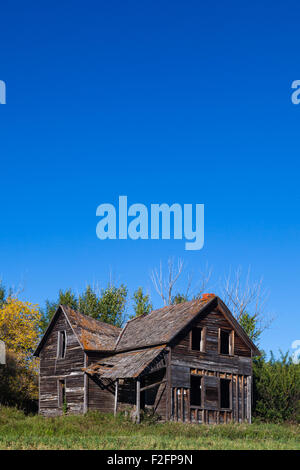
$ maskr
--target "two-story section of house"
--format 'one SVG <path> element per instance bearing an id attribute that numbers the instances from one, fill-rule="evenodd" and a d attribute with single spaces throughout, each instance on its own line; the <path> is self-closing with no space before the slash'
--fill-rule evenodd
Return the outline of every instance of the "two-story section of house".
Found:
<path id="1" fill-rule="evenodd" d="M 128 321 L 122 330 L 82 315 L 65 306 L 60 306 L 50 324 L 35 354 L 40 357 L 40 413 L 47 415 L 58 415 L 64 411 L 82 413 L 92 408 L 105 412 L 116 412 L 126 409 L 133 409 L 135 418 L 139 422 L 141 410 L 152 409 L 164 420 L 177 420 L 185 422 L 216 423 L 251 421 L 252 381 L 252 357 L 259 355 L 259 351 L 221 300 L 213 294 L 204 294 L 201 299 L 164 307 Z"/>

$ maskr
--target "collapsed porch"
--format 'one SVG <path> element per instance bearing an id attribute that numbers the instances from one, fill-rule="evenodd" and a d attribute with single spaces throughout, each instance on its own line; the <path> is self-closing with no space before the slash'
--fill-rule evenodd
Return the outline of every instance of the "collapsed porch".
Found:
<path id="1" fill-rule="evenodd" d="M 139 424 L 142 410 L 151 409 L 159 413 L 162 420 L 168 420 L 204 424 L 215 424 L 246 421 L 251 422 L 251 411 L 252 391 L 251 376 L 237 373 L 203 369 L 192 368 L 188 366 L 178 368 L 171 365 L 170 351 L 164 344 L 163 346 L 148 348 L 120 353 L 105 358 L 85 369 L 85 372 L 100 384 L 109 384 L 110 390 L 114 397 L 114 415 L 119 411 L 125 411 L 129 407 L 132 411 L 132 418 Z"/>
<path id="2" fill-rule="evenodd" d="M 118 353 L 112 356 L 104 358 L 96 363 L 84 369 L 84 372 L 97 381 L 104 383 L 110 383 L 114 388 L 114 414 L 125 409 L 128 406 L 134 406 L 135 410 L 133 417 L 138 424 L 141 419 L 141 410 L 147 408 L 159 408 L 166 409 L 165 404 L 162 403 L 162 396 L 167 397 L 167 364 L 166 359 L 168 352 L 165 345 L 156 347 L 148 348 L 125 352 Z"/>

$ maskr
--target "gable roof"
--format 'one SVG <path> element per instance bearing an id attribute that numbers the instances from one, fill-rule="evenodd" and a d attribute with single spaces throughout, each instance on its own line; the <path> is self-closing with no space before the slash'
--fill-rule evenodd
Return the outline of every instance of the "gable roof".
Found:
<path id="1" fill-rule="evenodd" d="M 118 353 L 112 356 L 100 360 L 95 364 L 82 370 L 93 376 L 100 376 L 102 380 L 104 378 L 114 380 L 118 378 L 136 378 L 149 369 L 155 363 L 162 358 L 164 349 L 166 345 L 161 345 L 163 346 L 136 350 L 122 353 Z"/>
<path id="2" fill-rule="evenodd" d="M 140 347 L 159 345 L 164 343 L 168 344 L 179 334 L 182 329 L 186 327 L 199 315 L 204 314 L 209 311 L 209 308 L 218 306 L 232 327 L 247 345 L 254 355 L 260 355 L 260 352 L 220 298 L 212 294 L 204 294 L 202 298 L 174 305 L 170 305 L 160 309 L 152 311 L 147 315 L 143 315 L 128 321 L 121 333 L 116 344 L 116 351 L 121 351 L 133 349 Z"/>
<path id="3" fill-rule="evenodd" d="M 118 337 L 121 331 L 121 328 L 105 323 L 82 314 L 64 305 L 60 305 L 57 310 L 51 321 L 34 354 L 36 356 L 38 356 L 54 325 L 57 318 L 60 313 L 64 314 L 80 344 L 82 349 L 92 351 L 113 351 Z"/>
<path id="4" fill-rule="evenodd" d="M 254 355 L 260 355 L 260 352 L 228 309 L 221 299 L 213 294 L 204 294 L 202 298 L 179 304 L 166 306 L 128 321 L 123 329 L 114 326 L 97 320 L 82 314 L 74 310 L 67 306 L 60 305 L 50 323 L 34 354 L 38 356 L 60 312 L 63 312 L 67 319 L 82 348 L 88 351 L 105 351 L 117 354 L 123 352 L 169 344 L 182 330 L 195 320 L 198 315 L 205 315 L 210 309 L 218 306 L 221 311 L 232 327 L 247 345 Z"/>
<path id="5" fill-rule="evenodd" d="M 116 345 L 116 351 L 132 349 L 142 347 L 168 343 L 215 298 L 215 295 L 174 305 L 170 305 L 163 308 L 152 311 L 147 315 L 143 315 L 128 321 L 119 338 Z"/>
<path id="6" fill-rule="evenodd" d="M 82 314 L 74 310 L 67 306 L 61 306 L 68 319 L 73 330 L 84 350 L 113 351 L 115 347 L 115 344 L 122 329 L 110 324 L 103 322 Z"/>

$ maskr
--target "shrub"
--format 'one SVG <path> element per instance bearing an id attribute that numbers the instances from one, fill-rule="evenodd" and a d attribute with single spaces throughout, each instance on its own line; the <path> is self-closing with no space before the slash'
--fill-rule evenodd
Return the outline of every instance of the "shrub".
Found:
<path id="1" fill-rule="evenodd" d="M 281 422 L 285 421 L 300 422 L 300 364 L 293 363 L 291 358 L 286 354 L 281 354 L 280 359 L 275 359 L 271 352 L 271 359 L 267 362 L 264 356 L 254 360 L 253 366 L 254 386 L 254 416 L 267 421 Z"/>
<path id="2" fill-rule="evenodd" d="M 10 351 L 7 353 L 6 362 L 7 362 L 5 366 L 0 366 L 0 403 L 7 406 L 16 407 L 23 410 L 27 413 L 32 412 L 37 412 L 38 408 L 38 379 L 34 370 L 25 367 L 19 360 L 17 355 Z"/>

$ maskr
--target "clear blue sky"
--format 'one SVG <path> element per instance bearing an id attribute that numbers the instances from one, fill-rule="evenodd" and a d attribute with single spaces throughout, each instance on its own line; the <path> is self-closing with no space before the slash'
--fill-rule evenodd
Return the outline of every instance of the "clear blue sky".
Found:
<path id="1" fill-rule="evenodd" d="M 300 6 L 298 1 L 207 2 L 191 1 L 79 1 L 32 2 L 10 1 L 1 5 L 0 45 L 1 49 L 0 78 L 7 83 L 7 105 L 0 105 L 1 205 L 0 274 L 6 284 L 24 284 L 23 298 L 42 305 L 46 298 L 55 298 L 59 288 L 71 287 L 79 291 L 89 282 L 107 283 L 110 268 L 119 281 L 127 283 L 131 291 L 139 285 L 151 290 L 155 306 L 160 304 L 149 279 L 149 270 L 170 255 L 183 257 L 196 275 L 207 263 L 213 267 L 215 284 L 230 267 L 242 266 L 245 271 L 251 265 L 254 279 L 263 276 L 265 286 L 270 292 L 268 308 L 276 317 L 271 329 L 263 337 L 262 346 L 267 350 L 289 349 L 293 340 L 300 339 L 298 294 L 300 273 L 299 236 L 300 107 L 291 103 L 291 82 L 300 78 L 299 37 Z M 103 202 L 116 203 L 119 195 L 127 195 L 130 203 L 205 203 L 205 247 L 199 252 L 185 252 L 183 241 L 101 241 L 96 238 L 96 207 Z"/>

